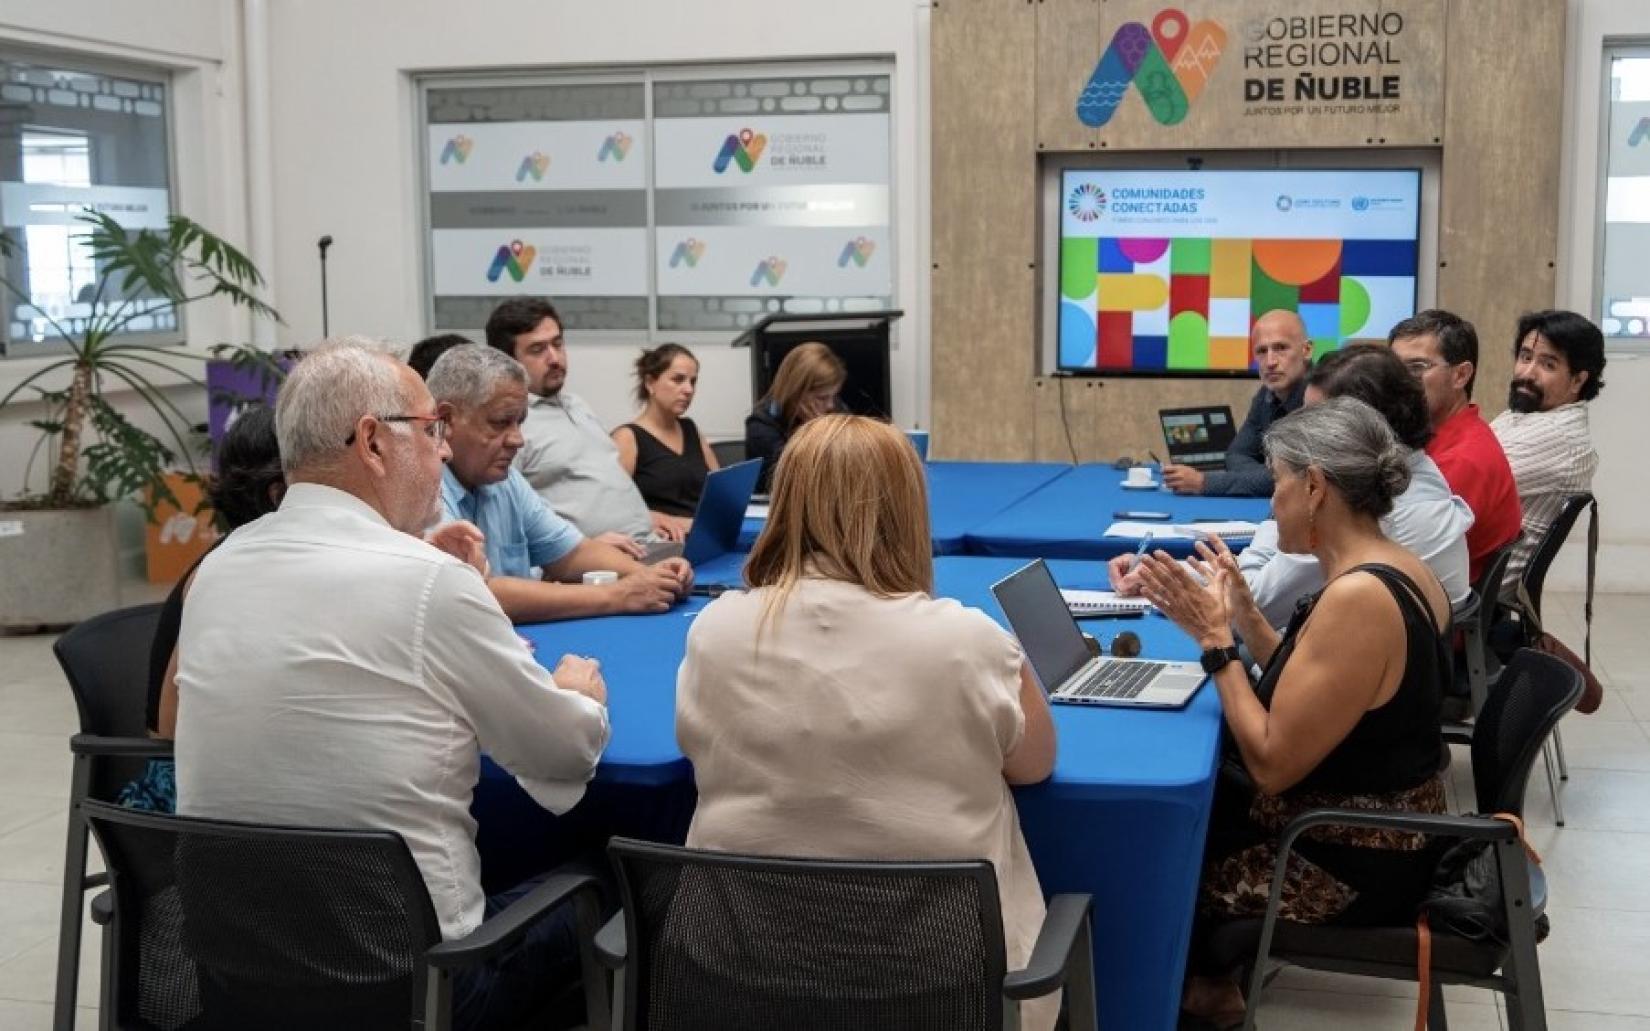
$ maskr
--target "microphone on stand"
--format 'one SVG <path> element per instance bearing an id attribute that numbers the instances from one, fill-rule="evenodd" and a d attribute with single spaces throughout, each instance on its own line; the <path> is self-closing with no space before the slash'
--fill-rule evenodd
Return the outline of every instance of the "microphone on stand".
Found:
<path id="1" fill-rule="evenodd" d="M 321 296 L 322 334 L 323 340 L 329 336 L 328 300 L 327 285 L 327 251 L 333 242 L 333 237 L 329 235 L 324 235 L 319 238 L 318 243 L 321 277 Z"/>

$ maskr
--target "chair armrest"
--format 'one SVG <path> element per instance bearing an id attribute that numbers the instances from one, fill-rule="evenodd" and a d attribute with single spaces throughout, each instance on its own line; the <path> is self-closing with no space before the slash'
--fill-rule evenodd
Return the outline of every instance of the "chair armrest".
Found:
<path id="1" fill-rule="evenodd" d="M 599 905 L 599 885 L 595 878 L 587 874 L 554 874 L 532 890 L 486 921 L 464 938 L 435 945 L 426 952 L 426 960 L 432 967 L 447 968 L 467 966 L 495 956 L 521 938 L 536 921 L 552 910 L 586 892 L 591 893 L 593 905 Z"/>
<path id="2" fill-rule="evenodd" d="M 92 921 L 100 926 L 107 926 L 113 917 L 113 892 L 107 890 L 94 897 L 90 906 L 90 914 Z"/>
<path id="3" fill-rule="evenodd" d="M 1449 721 L 1441 724 L 1441 735 L 1446 743 L 1472 745 L 1474 731 L 1472 723 Z"/>
<path id="4" fill-rule="evenodd" d="M 70 749 L 75 754 L 129 757 L 146 757 L 159 758 L 172 756 L 174 745 L 172 741 L 162 739 L 130 737 L 115 737 L 77 733 L 70 737 Z"/>
<path id="5" fill-rule="evenodd" d="M 1468 598 L 1458 606 L 1452 608 L 1452 621 L 1456 629 L 1464 630 L 1469 623 L 1475 623 L 1483 603 L 1475 590 L 1469 594 Z"/>
<path id="6" fill-rule="evenodd" d="M 1058 894 L 1051 899 L 1025 969 L 1009 972 L 1004 980 L 1003 993 L 1008 999 L 1023 1000 L 1044 996 L 1064 986 L 1073 955 L 1079 945 L 1081 936 L 1087 934 L 1092 901 L 1089 894 Z"/>
<path id="7" fill-rule="evenodd" d="M 624 911 L 620 910 L 601 929 L 595 937 L 594 942 L 596 957 L 603 966 L 611 970 L 620 970 L 627 960 L 627 943 Z"/>

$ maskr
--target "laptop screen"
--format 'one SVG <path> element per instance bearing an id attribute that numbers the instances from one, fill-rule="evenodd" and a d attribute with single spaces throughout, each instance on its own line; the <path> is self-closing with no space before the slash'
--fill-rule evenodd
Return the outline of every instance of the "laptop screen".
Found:
<path id="1" fill-rule="evenodd" d="M 1230 408 L 1226 406 L 1209 407 L 1163 410 L 1159 414 L 1166 444 L 1173 462 L 1196 467 L 1217 467 L 1223 464 L 1225 454 L 1236 436 Z"/>
<path id="2" fill-rule="evenodd" d="M 1023 567 L 993 586 L 992 590 L 1046 692 L 1055 690 L 1092 657 L 1045 562 L 1039 559 Z"/>
<path id="3" fill-rule="evenodd" d="M 689 563 L 696 566 L 719 556 L 736 550 L 745 512 L 749 504 L 761 466 L 761 460 L 753 459 L 711 472 L 707 477 L 684 548 L 684 556 Z"/>

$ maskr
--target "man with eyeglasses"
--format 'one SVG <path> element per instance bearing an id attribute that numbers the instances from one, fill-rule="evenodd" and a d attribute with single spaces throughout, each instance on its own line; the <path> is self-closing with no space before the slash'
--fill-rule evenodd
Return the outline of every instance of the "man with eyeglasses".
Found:
<path id="1" fill-rule="evenodd" d="M 1430 309 L 1398 322 L 1389 333 L 1388 343 L 1423 387 L 1433 435 L 1425 450 L 1439 468 L 1453 493 L 1473 511 L 1474 522 L 1466 534 L 1470 579 L 1476 584 L 1486 559 L 1518 537 L 1523 522 L 1517 484 L 1502 446 L 1472 401 L 1479 347 L 1474 324 L 1449 311 Z"/>
<path id="2" fill-rule="evenodd" d="M 522 424 L 528 413 L 528 375 L 521 363 L 497 350 L 467 343 L 445 351 L 430 370 L 427 385 L 449 419 L 452 456 L 443 475 L 442 502 L 446 519 L 473 522 L 484 536 L 489 588 L 512 621 L 531 622 L 606 614 L 664 612 L 686 595 L 692 584 L 692 567 L 677 557 L 647 567 L 609 543 L 586 537 L 542 500 L 512 463 L 523 445 Z M 609 570 L 619 575 L 613 583 L 581 583 L 583 573 Z"/>
<path id="3" fill-rule="evenodd" d="M 483 749 L 547 809 L 564 813 L 580 799 L 609 738 L 605 684 L 595 661 L 565 655 L 552 675 L 524 647 L 475 568 L 418 538 L 439 514 L 447 422 L 414 370 L 371 342 L 347 339 L 325 343 L 299 361 L 277 395 L 276 429 L 287 488 L 279 510 L 242 527 L 200 564 L 184 608 L 178 643 L 177 787 L 180 814 L 286 825 L 394 831 L 405 840 L 424 880 L 443 940 L 461 939 L 544 878 L 488 898 L 484 893 L 470 805 Z M 578 939 L 570 906 L 539 920 L 512 949 L 455 977 L 455 1027 L 516 1026 L 551 1002 L 578 973 Z"/>

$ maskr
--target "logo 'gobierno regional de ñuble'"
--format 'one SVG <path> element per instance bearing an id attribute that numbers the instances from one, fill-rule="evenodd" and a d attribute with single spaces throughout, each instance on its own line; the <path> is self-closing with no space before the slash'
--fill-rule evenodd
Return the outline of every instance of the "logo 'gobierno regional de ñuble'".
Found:
<path id="1" fill-rule="evenodd" d="M 1153 17 L 1150 28 L 1136 21 L 1120 26 L 1080 93 L 1076 106 L 1077 117 L 1085 125 L 1098 128 L 1109 123 L 1131 85 L 1138 89 L 1153 119 L 1163 126 L 1176 125 L 1186 117 L 1191 103 L 1202 93 L 1228 39 L 1225 29 L 1211 18 L 1192 23 L 1181 9 L 1163 8 Z"/>
<path id="2" fill-rule="evenodd" d="M 730 163 L 737 164 L 742 172 L 749 173 L 754 169 L 767 143 L 767 136 L 744 127 L 739 133 L 727 136 L 713 163 L 713 171 L 718 174 L 725 173 Z"/>
<path id="3" fill-rule="evenodd" d="M 502 274 L 508 272 L 514 282 L 519 283 L 523 281 L 536 256 L 536 249 L 518 239 L 498 248 L 487 274 L 488 282 L 497 282 Z"/>

